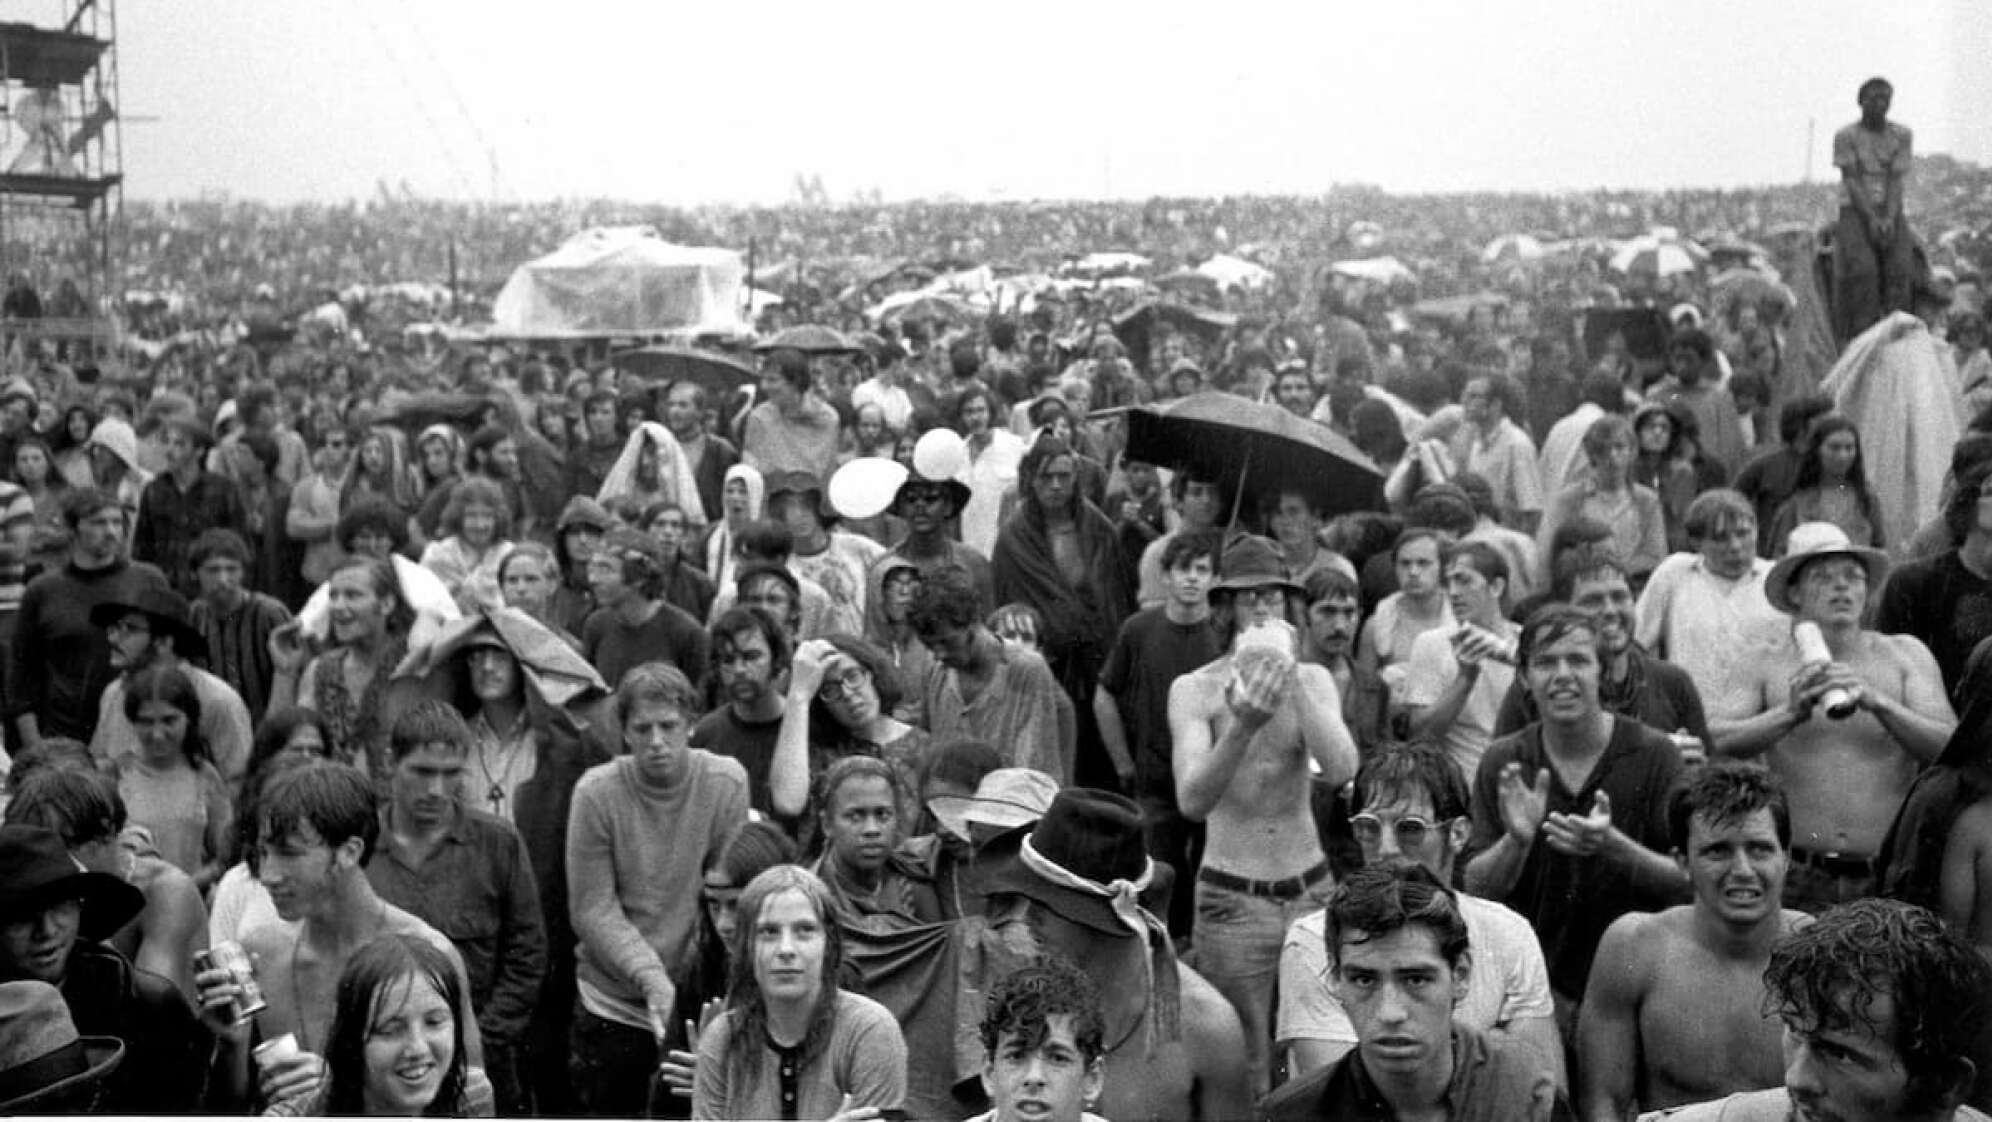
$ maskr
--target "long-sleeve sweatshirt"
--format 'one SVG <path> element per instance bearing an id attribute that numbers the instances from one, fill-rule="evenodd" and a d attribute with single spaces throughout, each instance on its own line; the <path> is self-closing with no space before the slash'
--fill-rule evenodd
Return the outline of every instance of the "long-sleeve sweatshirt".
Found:
<path id="1" fill-rule="evenodd" d="M 747 774 L 737 761 L 691 748 L 684 777 L 667 787 L 644 780 L 632 757 L 621 757 L 587 771 L 575 787 L 567 837 L 568 897 L 577 943 L 577 979 L 583 1006 L 597 1016 L 633 1027 L 646 1028 L 645 993 L 683 958 L 697 928 L 704 859 L 747 819 Z"/>

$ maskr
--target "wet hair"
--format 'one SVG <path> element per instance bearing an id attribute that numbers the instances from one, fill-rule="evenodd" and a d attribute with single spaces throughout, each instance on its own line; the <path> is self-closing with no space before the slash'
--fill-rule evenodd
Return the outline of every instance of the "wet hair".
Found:
<path id="1" fill-rule="evenodd" d="M 1871 90 L 1878 88 L 1888 90 L 1892 95 L 1893 89 L 1892 83 L 1882 77 L 1876 76 L 1868 79 L 1861 84 L 1857 91 L 1857 102 L 1865 99 Z"/>
<path id="2" fill-rule="evenodd" d="M 1416 924 L 1429 930 L 1448 966 L 1457 967 L 1469 948 L 1469 934 L 1455 895 L 1421 864 L 1407 861 L 1365 866 L 1348 875 L 1334 893 L 1325 911 L 1324 936 L 1330 963 L 1340 965 L 1342 943 L 1358 944 L 1384 937 Z"/>
<path id="3" fill-rule="evenodd" d="M 767 869 L 776 865 L 794 863 L 799 856 L 794 840 L 775 823 L 763 820 L 743 822 L 721 846 L 709 853 L 706 868 L 720 873 L 730 885 L 743 886 Z"/>
<path id="4" fill-rule="evenodd" d="M 149 702 L 163 702 L 179 710 L 187 720 L 181 748 L 188 762 L 196 767 L 211 757 L 201 729 L 201 702 L 189 675 L 176 666 L 153 664 L 140 669 L 126 681 L 123 702 L 124 716 L 135 726 L 143 705 Z"/>
<path id="5" fill-rule="evenodd" d="M 1593 373 L 1585 377 L 1580 384 L 1579 395 L 1581 402 L 1595 405 L 1611 414 L 1623 415 L 1625 409 L 1624 388 L 1619 379 L 1611 374 Z"/>
<path id="6" fill-rule="evenodd" d="M 227 559 L 247 568 L 251 559 L 249 547 L 241 535 L 234 530 L 224 527 L 213 527 L 202 532 L 193 540 L 188 553 L 188 565 L 196 571 L 209 561 L 218 557 Z"/>
<path id="7" fill-rule="evenodd" d="M 769 352 L 763 370 L 772 370 L 799 393 L 807 391 L 811 383 L 811 373 L 808 358 L 799 350 L 783 347 Z"/>
<path id="8" fill-rule="evenodd" d="M 14 754 L 6 775 L 6 786 L 9 791 L 17 791 L 28 777 L 46 769 L 54 769 L 90 772 L 100 770 L 100 765 L 83 742 L 68 737 L 48 736 L 35 748 L 25 748 Z"/>
<path id="9" fill-rule="evenodd" d="M 332 1022 L 325 1044 L 326 1082 L 323 1112 L 331 1116 L 353 1116 L 366 1113 L 363 1098 L 367 1075 L 365 1050 L 375 1019 L 403 986 L 427 981 L 453 1012 L 453 1057 L 424 1116 L 451 1117 L 461 1112 L 459 1102 L 465 1087 L 468 1060 L 465 1043 L 465 1023 L 473 1015 L 451 960 L 441 949 L 417 935 L 387 933 L 362 946 L 347 963 L 337 982 Z"/>
<path id="10" fill-rule="evenodd" d="M 958 566 L 945 566 L 927 575 L 922 581 L 909 610 L 909 619 L 915 631 L 923 640 L 946 628 L 970 628 L 981 622 L 979 596 L 966 570 Z"/>
<path id="11" fill-rule="evenodd" d="M 942 743 L 930 750 L 921 763 L 917 778 L 922 797 L 928 784 L 942 782 L 973 792 L 989 773 L 1006 766 L 1006 757 L 992 745 L 979 739 L 959 738 Z"/>
<path id="12" fill-rule="evenodd" d="M 988 408 L 988 427 L 995 428 L 998 424 L 996 399 L 988 386 L 978 380 L 972 380 L 961 387 L 956 393 L 947 411 L 946 424 L 957 432 L 966 435 L 967 429 L 963 417 L 968 404 L 976 400 L 982 400 Z"/>
<path id="13" fill-rule="evenodd" d="M 1459 537 L 1471 532 L 1475 527 L 1477 516 L 1472 497 L 1461 488 L 1446 484 L 1431 484 L 1421 489 L 1412 501 L 1406 515 L 1407 530 L 1412 527 L 1436 530 L 1454 537 Z"/>
<path id="14" fill-rule="evenodd" d="M 995 1059 L 1006 1038 L 1014 1039 L 1031 1053 L 1042 1047 L 1049 1037 L 1051 1019 L 1060 1015 L 1071 1018 L 1074 1040 L 1085 1065 L 1090 1067 L 1105 1054 L 1104 1019 L 1100 994 L 1090 977 L 1062 956 L 1046 954 L 1002 977 L 986 994 L 979 1034 L 987 1058 Z"/>
<path id="15" fill-rule="evenodd" d="M 1442 559 L 1452 540 L 1452 536 L 1446 532 L 1429 526 L 1410 526 L 1399 533 L 1391 547 L 1390 554 L 1394 565 L 1405 547 L 1416 542 L 1428 540 L 1434 543 L 1436 550 Z"/>
<path id="16" fill-rule="evenodd" d="M 664 599 L 668 584 L 668 573 L 663 557 L 662 546 L 647 533 L 625 526 L 620 526 L 608 531 L 597 546 L 594 556 L 618 562 L 623 583 L 647 600 L 656 601 Z"/>
<path id="17" fill-rule="evenodd" d="M 473 747 L 474 737 L 467 723 L 456 708 L 441 700 L 429 699 L 418 704 L 395 720 L 389 738 L 390 758 L 397 763 L 416 751 L 433 744 L 443 744 L 467 756 Z"/>
<path id="18" fill-rule="evenodd" d="M 1610 573 L 1631 583 L 1631 574 L 1614 547 L 1607 542 L 1590 542 L 1574 546 L 1558 554 L 1553 565 L 1551 594 L 1556 600 L 1567 601 L 1573 598 L 1575 585 L 1580 579 L 1592 578 L 1603 573 Z"/>
<path id="19" fill-rule="evenodd" d="M 906 808 L 900 805 L 900 789 L 897 776 L 891 764 L 875 756 L 863 755 L 852 755 L 838 759 L 823 772 L 817 784 L 817 805 L 826 819 L 834 815 L 836 794 L 845 783 L 857 779 L 877 779 L 884 782 L 891 796 L 895 811 L 903 816 Z"/>
<path id="20" fill-rule="evenodd" d="M 1491 483 L 1482 475 L 1468 471 L 1457 473 L 1451 480 L 1452 485 L 1464 492 L 1476 517 L 1498 518 L 1499 512 Z"/>
<path id="21" fill-rule="evenodd" d="M 1874 508 L 1874 496 L 1865 475 L 1863 441 L 1858 427 L 1852 419 L 1840 413 L 1832 412 L 1817 417 L 1808 428 L 1795 486 L 1799 490 L 1817 486 L 1823 481 L 1823 445 L 1830 436 L 1843 432 L 1853 434 L 1857 452 L 1847 473 L 1847 482 L 1854 486 L 1864 517 L 1875 520 L 1878 512 Z"/>
<path id="22" fill-rule="evenodd" d="M 5 810 L 6 825 L 40 826 L 56 832 L 70 850 L 101 841 L 117 839 L 127 823 L 127 810 L 113 779 L 100 771 L 44 765 L 10 786 L 12 791 Z"/>
<path id="23" fill-rule="evenodd" d="M 1347 413 L 1352 442 L 1361 450 L 1375 459 L 1394 460 L 1402 456 L 1408 446 L 1401 423 L 1389 405 L 1381 400 L 1365 398 L 1352 406 Z"/>
<path id="24" fill-rule="evenodd" d="M 1715 825 L 1734 824 L 1762 809 L 1770 810 L 1780 846 L 1790 847 L 1791 829 L 1788 802 L 1783 788 L 1767 769 L 1724 760 L 1700 769 L 1669 793 L 1667 807 L 1668 834 L 1673 850 L 1686 854 L 1692 820 L 1698 816 Z"/>
<path id="25" fill-rule="evenodd" d="M 733 537 L 735 552 L 742 558 L 785 563 L 793 553 L 794 539 L 792 531 L 784 524 L 778 521 L 764 518 L 753 521 L 742 527 Z"/>
<path id="26" fill-rule="evenodd" d="M 1359 584 L 1338 568 L 1324 567 L 1309 574 L 1303 585 L 1306 602 L 1310 605 L 1327 600 L 1349 600 L 1360 604 L 1361 597 Z"/>
<path id="27" fill-rule="evenodd" d="M 360 863 L 363 867 L 372 857 L 379 835 L 378 801 L 369 777 L 353 766 L 327 761 L 314 761 L 274 777 L 261 794 L 258 838 L 264 843 L 283 841 L 307 826 L 324 844 L 335 848 L 356 837 L 362 842 Z"/>
<path id="28" fill-rule="evenodd" d="M 356 501 L 338 520 L 335 536 L 341 548 L 350 552 L 354 550 L 354 542 L 363 533 L 374 532 L 386 536 L 391 542 L 391 551 L 400 551 L 408 542 L 407 516 L 385 498 L 370 496 Z"/>
<path id="29" fill-rule="evenodd" d="M 710 628 L 712 664 L 716 675 L 722 647 L 731 648 L 735 646 L 737 637 L 752 632 L 759 632 L 769 649 L 772 674 L 779 674 L 789 668 L 793 655 L 794 643 L 785 627 L 763 608 L 736 604 L 721 614 Z"/>
<path id="30" fill-rule="evenodd" d="M 1755 510 L 1750 500 L 1739 492 L 1729 488 L 1715 488 L 1703 492 L 1694 499 L 1683 518 L 1683 525 L 1691 540 L 1699 544 L 1718 533 L 1726 526 L 1731 526 L 1739 519 L 1746 519 L 1755 525 Z"/>
<path id="31" fill-rule="evenodd" d="M 765 999 L 755 974 L 756 962 L 754 947 L 760 916 L 774 897 L 785 892 L 797 892 L 812 905 L 824 938 L 820 995 L 799 1049 L 799 1066 L 807 1066 L 828 1043 L 835 1026 L 838 981 L 843 967 L 843 939 L 836 902 L 830 890 L 818 876 L 798 865 L 786 864 L 769 868 L 750 880 L 743 890 L 738 903 L 738 921 L 730 957 L 726 1004 L 730 1031 L 724 1058 L 731 1086 L 746 1086 L 768 1050 L 765 1043 L 767 1018 Z"/>
<path id="32" fill-rule="evenodd" d="M 480 477 L 469 477 L 459 482 L 448 500 L 441 518 L 442 529 L 448 535 L 461 535 L 464 515 L 473 505 L 482 505 L 492 509 L 496 524 L 492 539 L 494 543 L 509 539 L 512 531 L 512 517 L 509 503 L 502 488 L 492 479 Z"/>
<path id="33" fill-rule="evenodd" d="M 1214 572 L 1218 566 L 1222 535 L 1217 529 L 1183 530 L 1172 536 L 1164 546 L 1160 558 L 1161 566 L 1164 572 L 1188 565 L 1200 557 L 1208 559 Z"/>
<path id="34" fill-rule="evenodd" d="M 1467 816 L 1470 796 L 1464 775 L 1442 746 L 1428 740 L 1415 740 L 1408 742 L 1389 742 L 1379 745 L 1363 763 L 1355 779 L 1351 813 L 1358 812 L 1389 795 L 1424 793 L 1432 804 L 1435 817 L 1441 823 Z"/>
<path id="35" fill-rule="evenodd" d="M 674 706 L 688 722 L 696 721 L 704 712 L 701 695 L 681 670 L 668 662 L 653 661 L 640 664 L 628 670 L 617 685 L 614 696 L 615 713 L 618 726 L 626 726 L 637 704 L 662 704 Z"/>
<path id="36" fill-rule="evenodd" d="M 122 504 L 114 494 L 97 488 L 77 488 L 69 492 L 62 505 L 62 515 L 65 525 L 73 532 L 84 521 L 107 509 L 123 510 Z"/>
<path id="37" fill-rule="evenodd" d="M 1478 540 L 1452 542 L 1443 550 L 1441 567 L 1449 569 L 1455 562 L 1464 561 L 1479 575 L 1488 582 L 1498 579 L 1504 582 L 1504 596 L 1512 579 L 1509 567 L 1505 559 L 1488 543 Z"/>
<path id="38" fill-rule="evenodd" d="M 1765 1009 L 1800 1034 L 1863 1028 L 1877 1035 L 1892 1027 L 1889 1040 L 1908 1076 L 1906 1113 L 1928 1112 L 1956 1092 L 1970 1076 L 1962 1061 L 1974 1055 L 1992 996 L 1992 967 L 1971 944 L 1929 910 L 1895 900 L 1869 897 L 1832 908 L 1810 925 L 1785 936 L 1772 951 L 1765 973 Z M 1893 998 L 1893 1026 L 1878 1024 L 1872 1004 L 1882 996 Z"/>
<path id="39" fill-rule="evenodd" d="M 1692 349 L 1703 363 L 1713 360 L 1715 349 L 1713 339 L 1707 332 L 1697 327 L 1684 327 L 1675 331 L 1670 338 L 1668 346 L 1669 351 L 1679 348 Z"/>
<path id="40" fill-rule="evenodd" d="M 1592 635 L 1594 651 L 1601 653 L 1602 638 L 1599 627 L 1593 614 L 1566 603 L 1548 602 L 1537 608 L 1522 626 L 1517 647 L 1517 665 L 1525 669 L 1536 651 L 1558 642 L 1580 630 Z"/>
<path id="41" fill-rule="evenodd" d="M 1779 407 L 1778 428 L 1781 441 L 1788 445 L 1795 445 L 1801 440 L 1814 419 L 1833 410 L 1834 404 L 1832 397 L 1822 394 L 1810 394 L 1789 399 Z"/>
<path id="42" fill-rule="evenodd" d="M 869 674 L 881 714 L 890 715 L 905 697 L 905 687 L 898 671 L 885 651 L 867 640 L 847 634 L 834 634 L 821 637 L 840 654 L 850 659 Z M 817 735 L 840 726 L 826 705 L 819 699 L 813 698 L 811 704 L 811 730 L 820 730 Z"/>

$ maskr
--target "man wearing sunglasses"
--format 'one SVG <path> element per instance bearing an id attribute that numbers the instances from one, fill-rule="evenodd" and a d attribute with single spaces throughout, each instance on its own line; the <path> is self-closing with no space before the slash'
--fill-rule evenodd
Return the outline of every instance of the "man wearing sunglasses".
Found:
<path id="1" fill-rule="evenodd" d="M 1426 742 L 1384 745 L 1367 760 L 1354 783 L 1351 824 L 1367 865 L 1413 860 L 1447 884 L 1453 883 L 1455 863 L 1470 830 L 1466 782 L 1440 746 Z M 1527 920 L 1503 904 L 1459 892 L 1457 899 L 1474 954 L 1466 995 L 1454 1011 L 1455 1022 L 1528 1045 L 1561 1082 L 1562 1053 L 1543 953 Z M 1338 1061 L 1357 1045 L 1357 1029 L 1332 988 L 1323 911 L 1298 918 L 1287 932 L 1280 960 L 1277 1042 L 1286 1052 L 1291 1079 Z"/>

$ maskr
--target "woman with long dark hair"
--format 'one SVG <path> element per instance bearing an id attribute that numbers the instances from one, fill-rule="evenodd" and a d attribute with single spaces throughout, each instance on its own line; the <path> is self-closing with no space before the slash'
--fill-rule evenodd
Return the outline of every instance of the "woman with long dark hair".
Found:
<path id="1" fill-rule="evenodd" d="M 1829 413 L 1818 417 L 1809 428 L 1793 494 L 1781 505 L 1773 521 L 1771 536 L 1773 555 L 1782 555 L 1792 529 L 1801 523 L 1823 521 L 1840 526 L 1854 545 L 1885 548 L 1884 533 L 1876 497 L 1866 478 L 1859 431 L 1854 422 L 1843 414 Z"/>
<path id="2" fill-rule="evenodd" d="M 788 1118 L 845 1121 L 901 1108 L 907 1089 L 906 1046 L 895 1018 L 881 1004 L 838 987 L 844 947 L 831 892 L 817 876 L 795 865 L 779 865 L 757 875 L 740 896 L 726 1007 L 700 1035 L 693 1091 L 693 1119 Z"/>
<path id="3" fill-rule="evenodd" d="M 392 934 L 375 939 L 355 953 L 339 977 L 325 1057 L 325 1078 L 312 1093 L 273 1104 L 268 1115 L 487 1117 L 494 1115 L 493 1089 L 483 1070 L 468 1065 L 463 1027 L 473 1014 L 449 959 L 434 945 L 416 936 Z"/>
<path id="4" fill-rule="evenodd" d="M 201 705 L 190 678 L 176 667 L 151 666 L 133 675 L 126 684 L 123 709 L 136 735 L 136 744 L 112 744 L 112 757 L 130 825 L 146 828 L 159 855 L 187 873 L 203 892 L 220 878 L 232 850 L 232 801 L 226 784 L 214 765 L 200 730 Z"/>

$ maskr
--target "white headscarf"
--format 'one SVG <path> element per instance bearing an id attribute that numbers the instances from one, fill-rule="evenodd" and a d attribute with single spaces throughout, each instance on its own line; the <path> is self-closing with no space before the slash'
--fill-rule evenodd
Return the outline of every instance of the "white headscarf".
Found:
<path id="1" fill-rule="evenodd" d="M 637 479 L 637 469 L 646 443 L 655 450 L 658 485 L 656 495 L 680 506 L 689 526 L 704 526 L 705 518 L 692 467 L 682 448 L 664 425 L 657 422 L 643 422 L 630 435 L 596 496 L 596 500 L 606 507 L 618 500 L 644 493 Z"/>

